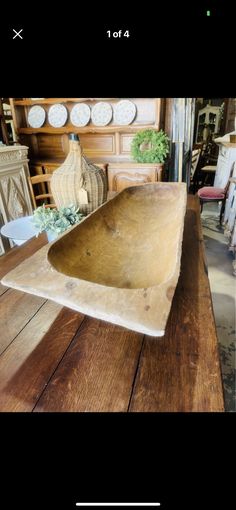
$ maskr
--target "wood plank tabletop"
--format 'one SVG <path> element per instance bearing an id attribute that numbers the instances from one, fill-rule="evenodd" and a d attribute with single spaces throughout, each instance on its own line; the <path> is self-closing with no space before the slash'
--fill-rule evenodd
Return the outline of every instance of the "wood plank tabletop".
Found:
<path id="1" fill-rule="evenodd" d="M 223 391 L 217 338 L 204 250 L 200 219 L 199 203 L 196 197 L 189 195 L 185 223 L 180 277 L 173 300 L 165 336 L 160 338 L 149 337 L 106 322 L 91 318 L 45 299 L 1 286 L 0 293 L 0 411 L 17 412 L 22 411 L 33 412 L 220 412 L 224 411 Z M 0 257 L 0 278 L 47 243 L 46 235 L 41 235 Z"/>

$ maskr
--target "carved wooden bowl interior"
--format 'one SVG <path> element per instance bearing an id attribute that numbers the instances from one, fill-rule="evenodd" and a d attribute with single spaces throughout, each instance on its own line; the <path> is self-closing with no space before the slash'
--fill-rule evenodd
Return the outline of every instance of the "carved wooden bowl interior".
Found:
<path id="1" fill-rule="evenodd" d="M 178 207 L 181 187 L 167 183 L 153 184 L 128 188 L 104 205 L 52 245 L 48 253 L 48 260 L 56 270 L 68 276 L 111 287 L 131 289 L 146 288 L 158 285 L 169 279 L 174 270 L 179 241 L 179 233 L 183 218 L 182 209 Z"/>

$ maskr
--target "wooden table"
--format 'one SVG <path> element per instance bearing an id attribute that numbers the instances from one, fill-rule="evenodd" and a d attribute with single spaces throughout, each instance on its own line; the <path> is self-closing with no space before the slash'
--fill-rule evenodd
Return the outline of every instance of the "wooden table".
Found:
<path id="1" fill-rule="evenodd" d="M 185 224 L 181 272 L 172 305 L 165 336 L 161 338 L 152 338 L 99 320 L 93 319 L 45 299 L 1 286 L 0 291 L 0 326 L 1 330 L 0 351 L 0 411 L 29 411 L 45 412 L 62 411 L 83 412 L 87 411 L 146 412 L 224 411 L 223 393 L 217 339 L 200 222 L 199 205 L 196 197 L 189 196 Z M 46 243 L 46 235 L 38 237 L 0 257 L 0 278 Z"/>

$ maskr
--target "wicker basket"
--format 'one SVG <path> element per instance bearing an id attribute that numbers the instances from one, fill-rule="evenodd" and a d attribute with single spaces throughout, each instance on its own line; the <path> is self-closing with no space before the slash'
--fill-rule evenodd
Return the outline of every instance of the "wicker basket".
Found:
<path id="1" fill-rule="evenodd" d="M 74 204 L 84 214 L 88 214 L 94 210 L 107 200 L 107 180 L 104 171 L 95 165 L 91 164 L 82 154 L 80 143 L 77 135 L 69 134 L 70 143 L 69 152 L 62 166 L 53 172 L 51 182 L 51 190 L 57 207 L 64 207 Z"/>

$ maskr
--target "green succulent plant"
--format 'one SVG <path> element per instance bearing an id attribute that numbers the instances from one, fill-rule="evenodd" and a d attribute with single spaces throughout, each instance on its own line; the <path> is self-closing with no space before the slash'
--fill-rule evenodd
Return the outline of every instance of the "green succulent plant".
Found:
<path id="1" fill-rule="evenodd" d="M 71 226 L 79 222 L 84 217 L 74 205 L 70 205 L 66 207 L 56 208 L 45 207 L 45 204 L 36 209 L 33 213 L 33 218 L 32 220 L 35 226 L 38 230 L 38 234 L 45 231 L 56 232 L 54 233 L 59 234 L 67 230 Z"/>

